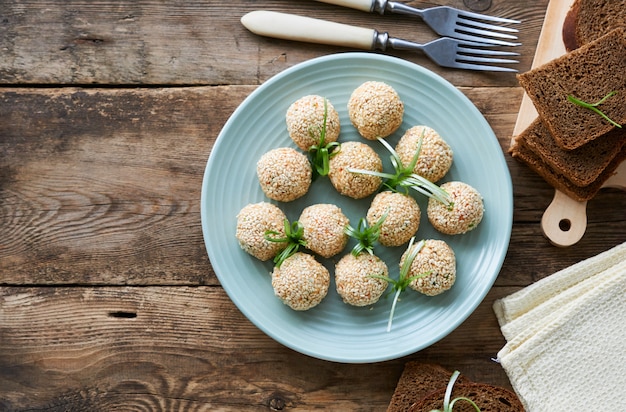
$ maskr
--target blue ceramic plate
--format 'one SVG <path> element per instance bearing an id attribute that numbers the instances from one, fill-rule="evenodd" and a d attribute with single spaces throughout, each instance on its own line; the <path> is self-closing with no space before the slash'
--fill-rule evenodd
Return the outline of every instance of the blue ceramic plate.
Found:
<path id="1" fill-rule="evenodd" d="M 288 347 L 315 358 L 348 363 L 364 363 L 394 359 L 423 349 L 443 338 L 457 327 L 474 311 L 492 286 L 501 268 L 509 243 L 512 224 L 513 201 L 511 180 L 502 151 L 490 126 L 474 105 L 452 85 L 437 75 L 417 65 L 397 58 L 370 53 L 343 53 L 314 59 L 297 65 L 271 78 L 247 97 L 223 127 L 210 155 L 204 175 L 201 197 L 202 228 L 208 254 L 214 270 L 227 294 L 246 317 L 269 336 Z M 256 162 L 263 153 L 278 147 L 296 147 L 286 132 L 285 114 L 290 104 L 304 95 L 315 94 L 328 98 L 339 113 L 341 124 L 340 141 L 361 140 L 372 146 L 381 156 L 386 171 L 390 166 L 389 155 L 379 142 L 363 140 L 350 123 L 347 113 L 347 103 L 352 90 L 368 80 L 384 81 L 396 89 L 405 105 L 405 115 L 400 129 L 387 139 L 393 146 L 408 128 L 422 124 L 432 127 L 451 145 L 455 155 L 452 168 L 442 181 L 461 180 L 475 187 L 484 197 L 485 217 L 477 229 L 464 235 L 446 236 L 438 233 L 430 225 L 426 216 L 426 200 L 414 193 L 422 209 L 422 219 L 416 239 L 436 238 L 446 240 L 457 255 L 457 280 L 452 289 L 436 297 L 427 297 L 407 288 L 397 306 L 391 332 L 385 332 L 392 299 L 391 295 L 371 307 L 357 308 L 344 304 L 336 292 L 333 279 L 328 295 L 320 305 L 306 312 L 295 312 L 275 297 L 271 284 L 272 263 L 259 261 L 241 250 L 235 237 L 237 213 L 247 204 L 268 200 L 260 188 L 256 176 Z M 317 203 L 333 203 L 339 205 L 354 226 L 365 215 L 372 197 L 357 201 L 338 195 L 326 177 L 314 182 L 308 194 L 292 203 L 276 203 L 292 222 L 306 206 Z M 389 266 L 391 276 L 397 279 L 399 258 L 405 248 L 385 248 L 378 245 L 376 252 Z M 333 274 L 333 264 L 341 255 L 332 260 L 321 260 Z"/>

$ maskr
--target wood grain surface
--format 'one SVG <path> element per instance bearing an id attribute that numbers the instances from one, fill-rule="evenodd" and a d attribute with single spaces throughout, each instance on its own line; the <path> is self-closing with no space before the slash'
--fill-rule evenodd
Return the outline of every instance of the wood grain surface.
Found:
<path id="1" fill-rule="evenodd" d="M 0 3 L 0 411 L 240 411 L 295 410 L 384 411 L 407 360 L 434 362 L 460 371 L 473 380 L 511 387 L 506 374 L 492 359 L 504 343 L 491 307 L 494 300 L 626 240 L 623 192 L 607 188 L 588 204 L 588 230 L 580 242 L 569 248 L 554 248 L 541 234 L 540 219 L 555 191 L 520 163 L 505 155 L 513 181 L 515 210 L 511 242 L 501 273 L 485 300 L 461 326 L 438 343 L 405 358 L 371 364 L 341 364 L 314 359 L 285 348 L 251 324 L 234 305 L 219 285 L 205 250 L 200 225 L 200 191 L 204 167 L 222 125 L 246 96 L 271 76 L 306 59 L 347 50 L 254 37 L 238 23 L 242 14 L 255 9 L 286 11 L 387 30 L 398 36 L 419 41 L 433 35 L 420 23 L 407 17 L 374 15 L 311 1 L 160 2 L 156 1 L 55 2 L 6 0 Z M 514 76 L 440 69 L 418 54 L 390 52 L 435 71 L 458 87 L 483 112 L 506 154 L 523 94 Z M 548 1 L 492 1 L 488 13 L 521 19 L 520 71 L 529 69 Z M 467 9 L 461 0 L 437 2 Z M 426 2 L 408 2 L 418 8 L 435 4 Z"/>
<path id="2" fill-rule="evenodd" d="M 26 3 L 20 0 L 5 0 L 0 5 L 0 51 L 0 83 L 10 84 L 117 85 L 241 85 L 258 84 L 275 74 L 303 60 L 336 52 L 349 51 L 345 48 L 303 44 L 259 37 L 247 31 L 240 23 L 241 16 L 256 9 L 283 11 L 386 31 L 395 36 L 420 42 L 435 38 L 435 34 L 417 19 L 399 15 L 382 16 L 313 1 L 235 1 L 219 3 L 215 1 L 165 2 L 154 1 L 86 2 L 73 0 L 52 2 L 37 0 Z M 520 50 L 525 66 L 530 65 L 547 0 L 534 1 L 531 6 L 495 0 L 488 13 L 525 20 L 523 45 Z M 437 71 L 456 85 L 500 84 L 517 85 L 514 76 L 462 72 L 451 70 L 442 71 L 423 56 L 414 52 L 388 52 Z M 435 3 L 464 7 L 461 0 L 448 0 Z M 433 2 L 408 2 L 415 7 L 433 6 Z"/>

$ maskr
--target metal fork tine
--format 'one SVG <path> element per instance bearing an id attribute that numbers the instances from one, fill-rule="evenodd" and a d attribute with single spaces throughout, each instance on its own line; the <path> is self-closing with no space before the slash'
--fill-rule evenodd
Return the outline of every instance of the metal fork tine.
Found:
<path id="1" fill-rule="evenodd" d="M 477 46 L 491 46 L 489 47 L 498 46 L 521 46 L 522 43 L 496 39 L 484 38 L 478 37 L 479 41 L 475 35 L 461 33 L 457 31 L 455 34 L 455 38 L 464 43 L 459 43 L 462 44 Z"/>
<path id="2" fill-rule="evenodd" d="M 519 55 L 519 53 L 488 49 L 494 45 L 478 42 L 455 39 L 447 37 L 443 37 L 422 45 L 401 39 L 389 37 L 385 32 L 380 40 L 383 51 L 386 45 L 390 45 L 392 48 L 400 50 L 413 50 L 417 49 L 422 51 L 438 64 L 444 67 L 458 68 L 462 69 L 516 72 L 518 70 L 505 67 L 489 66 L 477 63 L 498 64 L 514 64 L 519 62 L 516 60 L 499 58 Z M 485 56 L 499 56 L 497 58 Z"/>
<path id="3" fill-rule="evenodd" d="M 461 16 L 470 18 L 476 20 L 481 20 L 494 22 L 506 24 L 518 24 L 522 21 L 493 16 L 476 13 L 462 10 L 458 10 L 458 15 Z"/>
<path id="4" fill-rule="evenodd" d="M 512 33 L 516 33 L 520 31 L 515 28 L 504 26 L 490 24 L 478 21 L 471 19 L 466 19 L 462 17 L 464 16 L 460 16 L 457 20 L 457 25 L 461 25 L 463 26 L 479 28 L 491 31 L 498 31 Z"/>
<path id="5" fill-rule="evenodd" d="M 457 55 L 456 60 L 458 62 L 493 63 L 493 64 L 504 63 L 519 63 L 519 61 L 515 60 L 490 57 L 482 57 L 485 56 L 498 56 L 502 57 L 519 55 L 518 53 L 495 50 L 490 50 L 482 48 L 477 48 L 467 47 L 460 43 L 456 50 Z M 479 45 L 476 47 L 484 47 L 484 45 Z"/>
<path id="6" fill-rule="evenodd" d="M 455 68 L 480 71 L 509 72 L 518 72 L 518 70 L 512 68 L 496 66 L 480 65 L 467 63 L 463 63 L 457 62 Z"/>
<path id="7" fill-rule="evenodd" d="M 522 43 L 489 38 L 481 38 L 481 43 L 478 44 L 493 46 L 518 46 Z M 453 37 L 462 41 L 469 41 L 476 42 L 477 36 L 468 34 L 464 34 L 457 31 Z"/>
<path id="8" fill-rule="evenodd" d="M 486 31 L 486 30 L 477 29 L 469 27 L 462 25 L 457 25 L 454 30 L 459 33 L 470 33 L 475 35 L 484 36 L 496 37 L 497 38 L 514 40 L 518 38 L 513 35 L 503 33 Z"/>
<path id="9" fill-rule="evenodd" d="M 521 53 L 497 50 L 493 50 L 473 48 L 464 47 L 460 46 L 457 50 L 462 53 L 465 53 L 479 55 L 504 56 L 519 56 Z"/>
<path id="10" fill-rule="evenodd" d="M 506 64 L 510 63 L 512 64 L 520 62 L 517 60 L 507 59 L 492 57 L 483 57 L 486 56 L 498 56 L 502 57 L 519 55 L 519 53 L 496 50 L 491 50 L 483 48 L 475 48 L 478 47 L 484 47 L 484 45 L 472 45 L 475 47 L 468 47 L 460 43 L 456 50 L 456 63 L 465 63 L 469 62 L 474 63 L 483 63 L 498 64 L 502 63 Z"/>
<path id="11" fill-rule="evenodd" d="M 505 64 L 512 64 L 519 63 L 519 61 L 515 60 L 495 58 L 491 58 L 474 56 L 459 55 L 457 58 L 457 62 L 469 62 L 476 63 Z"/>

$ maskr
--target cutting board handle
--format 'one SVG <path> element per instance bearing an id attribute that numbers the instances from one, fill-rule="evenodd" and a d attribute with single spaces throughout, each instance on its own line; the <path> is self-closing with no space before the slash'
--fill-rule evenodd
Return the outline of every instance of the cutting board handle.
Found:
<path id="1" fill-rule="evenodd" d="M 541 224 L 544 235 L 548 238 L 553 245 L 561 247 L 571 246 L 579 241 L 585 233 L 587 224 L 586 206 L 587 202 L 583 202 L 575 201 L 559 190 L 555 190 L 555 194 L 551 203 L 545 211 L 542 217 Z"/>

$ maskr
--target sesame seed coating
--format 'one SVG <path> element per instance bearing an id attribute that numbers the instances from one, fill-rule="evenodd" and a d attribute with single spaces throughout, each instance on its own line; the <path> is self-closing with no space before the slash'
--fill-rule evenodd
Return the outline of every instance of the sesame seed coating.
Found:
<path id="1" fill-rule="evenodd" d="M 278 232 L 277 238 L 285 237 L 284 224 L 286 216 L 277 206 L 266 202 L 250 204 L 243 207 L 237 216 L 236 236 L 242 249 L 251 255 L 263 261 L 269 260 L 275 256 L 287 246 L 287 242 L 270 242 L 264 238 L 266 230 Z"/>
<path id="2" fill-rule="evenodd" d="M 373 226 L 383 215 L 388 210 L 388 214 L 381 228 L 380 235 L 378 240 L 381 245 L 388 246 L 399 246 L 409 241 L 411 237 L 415 235 L 419 227 L 421 215 L 419 206 L 415 199 L 409 195 L 388 191 L 384 191 L 375 196 L 367 212 L 366 219 L 369 225 Z"/>
<path id="3" fill-rule="evenodd" d="M 312 178 L 312 168 L 306 156 L 292 148 L 278 148 L 269 151 L 262 156 L 257 163 L 257 174 L 260 185 L 266 196 L 277 201 L 288 202 L 296 199 L 306 194 L 311 184 Z"/>
<path id="4" fill-rule="evenodd" d="M 442 233 L 451 235 L 462 234 L 475 229 L 482 220 L 484 213 L 484 206 L 482 197 L 476 189 L 464 182 L 452 181 L 439 186 L 443 189 L 450 195 L 454 206 L 451 209 L 442 203 L 434 199 L 429 199 L 427 210 L 427 215 L 430 222 L 434 228 Z"/>
<path id="5" fill-rule="evenodd" d="M 345 303 L 355 306 L 364 306 L 373 304 L 377 302 L 387 288 L 388 282 L 382 279 L 371 277 L 373 275 L 388 277 L 388 269 L 386 264 L 379 258 L 368 253 L 362 253 L 355 257 L 350 253 L 342 258 L 335 266 L 335 276 L 336 290 Z"/>
<path id="6" fill-rule="evenodd" d="M 412 277 L 430 271 L 430 274 L 416 279 L 411 282 L 409 286 L 413 289 L 428 296 L 434 296 L 442 293 L 452 287 L 456 279 L 456 260 L 454 252 L 447 243 L 441 240 L 428 239 L 413 261 L 409 270 L 408 277 Z M 402 256 L 400 262 L 401 268 L 409 249 Z M 412 247 L 417 247 L 417 244 Z"/>
<path id="7" fill-rule="evenodd" d="M 331 204 L 317 204 L 306 207 L 303 211 L 298 221 L 301 223 L 304 232 L 302 237 L 305 242 L 308 249 L 326 258 L 331 257 L 341 252 L 347 244 L 348 240 L 348 236 L 345 232 L 345 227 L 349 224 L 349 220 L 338 206 Z"/>
<path id="8" fill-rule="evenodd" d="M 352 124 L 357 129 L 361 136 L 369 140 L 374 140 L 378 137 L 384 138 L 388 136 L 398 129 L 402 122 L 404 111 L 404 105 L 395 89 L 384 82 L 374 81 L 367 81 L 355 89 L 350 96 L 348 104 L 348 114 Z"/>
<path id="9" fill-rule="evenodd" d="M 325 142 L 328 143 L 337 141 L 340 131 L 340 122 L 338 113 L 329 100 L 317 95 L 307 95 L 297 100 L 291 104 L 286 113 L 286 119 L 288 134 L 297 146 L 304 151 L 308 151 L 310 147 L 319 143 L 320 135 L 324 125 L 324 100 L 326 100 L 326 125 Z"/>
<path id="10" fill-rule="evenodd" d="M 297 311 L 302 311 L 310 309 L 318 305 L 327 294 L 330 282 L 330 275 L 327 269 L 312 256 L 303 252 L 298 252 L 285 260 L 279 268 L 275 267 L 272 273 L 272 285 L 275 295 L 281 299 L 284 304 Z"/>
<path id="11" fill-rule="evenodd" d="M 419 140 L 423 132 L 422 146 L 418 160 L 413 170 L 415 173 L 427 179 L 432 182 L 436 182 L 445 176 L 452 164 L 453 158 L 453 151 L 446 141 L 433 129 L 427 126 L 414 126 L 406 131 L 402 138 L 399 141 L 395 149 L 401 160 L 403 165 L 409 165 L 415 155 L 418 146 Z"/>
<path id="12" fill-rule="evenodd" d="M 365 174 L 350 172 L 348 168 L 360 169 L 381 172 L 383 168 L 381 159 L 378 155 L 371 147 L 364 143 L 360 142 L 349 141 L 341 144 L 339 151 L 330 158 L 329 165 L 329 178 L 332 184 L 339 193 L 355 199 L 360 199 L 368 196 L 375 192 L 380 186 L 383 181 L 380 177 Z"/>

